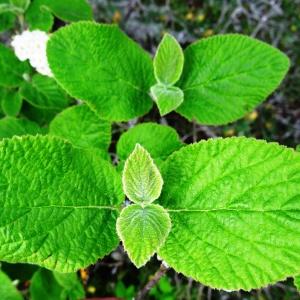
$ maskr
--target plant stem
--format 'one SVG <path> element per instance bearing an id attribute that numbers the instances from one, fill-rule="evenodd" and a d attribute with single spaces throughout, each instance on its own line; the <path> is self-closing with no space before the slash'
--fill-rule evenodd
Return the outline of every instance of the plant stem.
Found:
<path id="1" fill-rule="evenodd" d="M 150 279 L 144 287 L 140 290 L 135 298 L 135 300 L 143 300 L 144 298 L 153 286 L 157 284 L 161 277 L 165 275 L 169 268 L 162 263 L 160 266 L 160 267 L 156 272 Z"/>

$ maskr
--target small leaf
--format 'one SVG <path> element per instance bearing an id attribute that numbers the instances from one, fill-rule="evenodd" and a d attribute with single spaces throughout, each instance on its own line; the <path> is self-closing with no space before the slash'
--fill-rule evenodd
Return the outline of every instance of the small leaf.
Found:
<path id="1" fill-rule="evenodd" d="M 294 283 L 299 293 L 300 293 L 300 275 L 296 276 L 294 278 Z"/>
<path id="2" fill-rule="evenodd" d="M 181 75 L 183 68 L 184 60 L 184 56 L 181 47 L 175 38 L 169 34 L 165 34 L 163 38 L 158 47 L 156 54 L 154 58 L 154 73 L 157 81 L 163 84 L 168 85 L 172 85 L 176 83 L 179 79 Z"/>
<path id="3" fill-rule="evenodd" d="M 7 300 L 23 300 L 23 298 L 21 294 L 13 284 L 11 280 L 4 272 L 0 271 L 0 299 Z"/>
<path id="4" fill-rule="evenodd" d="M 137 204 L 133 204 L 123 209 L 117 221 L 117 231 L 119 236 L 123 243 L 124 247 L 133 263 L 138 267 L 143 266 L 155 253 L 165 241 L 170 231 L 171 223 L 169 215 L 162 206 L 151 204 L 144 207 Z"/>
<path id="5" fill-rule="evenodd" d="M 10 3 L 15 6 L 19 8 L 20 10 L 21 8 L 21 13 L 24 13 L 26 11 L 30 4 L 30 0 L 10 0 Z"/>
<path id="6" fill-rule="evenodd" d="M 178 107 L 180 106 L 184 99 L 184 95 L 181 89 L 177 87 L 163 85 L 161 84 L 157 84 L 151 87 L 151 94 L 159 109 L 161 117 L 162 116 L 163 116 L 174 110 Z"/>
<path id="7" fill-rule="evenodd" d="M 4 93 L 1 96 L 3 97 L 1 103 L 2 109 L 5 115 L 9 116 L 14 117 L 18 115 L 21 109 L 22 105 L 22 98 L 20 94 L 17 90 L 7 90 L 2 92 Z"/>
<path id="8" fill-rule="evenodd" d="M 0 13 L 0 33 L 4 31 L 8 30 L 14 27 L 16 18 L 16 15 L 12 14 L 14 13 L 7 12 L 5 13 Z M 0 4 L 9 4 L 9 0 L 0 0 Z"/>
<path id="9" fill-rule="evenodd" d="M 163 183 L 163 180 L 158 169 L 154 163 L 149 153 L 140 145 L 136 144 L 135 148 L 126 161 L 125 164 L 122 176 L 123 189 L 127 197 L 133 202 L 138 203 L 143 205 L 148 204 L 152 202 L 157 199 L 160 195 Z"/>

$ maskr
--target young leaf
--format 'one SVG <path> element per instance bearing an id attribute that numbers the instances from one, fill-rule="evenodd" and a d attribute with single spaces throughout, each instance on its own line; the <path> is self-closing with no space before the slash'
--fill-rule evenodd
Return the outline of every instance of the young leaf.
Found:
<path id="1" fill-rule="evenodd" d="M 157 81 L 164 85 L 172 85 L 176 83 L 179 79 L 181 75 L 183 69 L 184 59 L 184 55 L 180 45 L 174 37 L 169 34 L 165 34 L 162 40 L 159 45 L 153 62 L 154 66 L 154 73 Z"/>
<path id="2" fill-rule="evenodd" d="M 138 268 L 144 265 L 164 243 L 171 229 L 171 223 L 169 215 L 162 206 L 151 204 L 144 207 L 137 204 L 133 204 L 123 209 L 117 221 L 117 231 L 119 236 L 123 243 L 124 247 L 128 254 L 131 260 Z"/>
<path id="3" fill-rule="evenodd" d="M 111 141 L 111 125 L 109 122 L 102 120 L 86 105 L 78 105 L 69 108 L 63 111 L 54 118 L 50 125 L 50 134 L 63 138 L 70 141 L 74 146 L 81 148 L 99 148 L 107 151 Z"/>
<path id="4" fill-rule="evenodd" d="M 253 109 L 275 90 L 284 77 L 289 67 L 289 60 L 283 53 L 269 45 L 249 37 L 235 34 L 230 34 L 226 35 L 220 35 L 204 39 L 189 46 L 185 51 L 185 63 L 183 72 L 178 86 L 183 90 L 185 97 L 185 102 L 176 110 L 181 114 L 190 120 L 194 118 L 200 123 L 213 125 L 224 124 L 237 120 Z"/>
<path id="5" fill-rule="evenodd" d="M 117 144 L 117 155 L 121 161 L 125 161 L 134 149 L 136 144 L 138 143 L 144 147 L 150 154 L 156 163 L 159 163 L 164 160 L 173 152 L 181 148 L 183 144 L 180 139 L 176 131 L 171 127 L 154 123 L 142 123 L 144 124 L 139 124 L 130 129 L 126 132 L 122 134 Z"/>
<path id="6" fill-rule="evenodd" d="M 13 284 L 11 280 L 4 272 L 0 271 L 0 299 L 11 300 L 23 300 L 23 298 L 21 294 L 16 288 Z"/>
<path id="7" fill-rule="evenodd" d="M 3 92 L 1 106 L 3 111 L 6 116 L 9 116 L 14 117 L 18 115 L 21 109 L 22 105 L 22 98 L 20 94 L 17 90 L 4 90 L 6 91 L 1 91 Z"/>
<path id="8" fill-rule="evenodd" d="M 51 69 L 59 83 L 74 97 L 86 101 L 102 118 L 115 121 L 125 121 L 144 114 L 150 110 L 152 102 L 148 92 L 154 82 L 152 62 L 150 56 L 141 48 L 124 34 L 118 27 L 111 25 L 96 24 L 91 22 L 79 22 L 68 26 L 64 27 L 53 34 L 48 42 L 47 53 Z"/>
<path id="9" fill-rule="evenodd" d="M 164 187 L 160 202 L 169 212 L 172 222 L 172 229 L 164 245 L 159 251 L 159 256 L 177 271 L 214 288 L 233 290 L 258 288 L 298 273 L 300 269 L 300 241 L 299 237 L 300 219 L 300 155 L 295 151 L 276 144 L 247 138 L 231 138 L 229 139 L 214 139 L 187 146 L 176 152 L 167 159 L 162 168 Z"/>
<path id="10" fill-rule="evenodd" d="M 300 275 L 296 276 L 294 278 L 294 283 L 298 291 L 300 292 Z"/>
<path id="11" fill-rule="evenodd" d="M 177 87 L 163 85 L 161 84 L 157 84 L 151 87 L 151 94 L 158 107 L 161 116 L 163 116 L 174 110 L 179 106 L 180 106 L 184 99 L 184 95 L 181 89 Z"/>
<path id="12" fill-rule="evenodd" d="M 73 272 L 79 268 L 87 266 L 114 249 L 119 242 L 115 229 L 115 224 L 118 214 L 119 206 L 124 199 L 120 176 L 109 163 L 101 159 L 91 151 L 86 151 L 72 147 L 72 145 L 57 138 L 46 136 L 40 136 L 34 137 L 29 136 L 3 140 L 0 144 L 0 166 L 1 170 L 0 181 L 0 205 L 1 209 L 0 228 L 0 260 L 11 262 L 25 262 L 32 263 L 61 272 Z"/>
<path id="13" fill-rule="evenodd" d="M 160 196 L 163 183 L 163 180 L 158 169 L 154 163 L 149 153 L 140 145 L 136 144 L 135 148 L 126 161 L 125 164 L 122 176 L 123 189 L 127 197 L 133 202 L 138 203 L 143 205 L 151 203 L 155 200 Z"/>
<path id="14" fill-rule="evenodd" d="M 21 87 L 20 92 L 24 99 L 32 105 L 38 108 L 45 109 L 61 110 L 69 104 L 70 100 L 69 96 L 64 92 L 62 88 L 60 88 L 54 79 L 46 76 L 35 74 L 30 82 L 24 81 Z"/>
<path id="15" fill-rule="evenodd" d="M 9 87 L 15 87 L 19 85 L 23 80 L 23 77 L 22 77 L 24 73 L 29 72 L 29 67 L 27 63 L 28 62 L 22 62 L 17 59 L 12 50 L 6 47 L 2 44 L 0 42 L 0 75 L 1 73 L 0 80 L 0 86 Z"/>
<path id="16" fill-rule="evenodd" d="M 26 119 L 22 119 L 11 117 L 7 117 L 0 119 L 0 139 L 14 137 L 12 136 L 33 135 L 40 134 L 44 133 L 44 131 L 37 123 L 30 121 Z"/>

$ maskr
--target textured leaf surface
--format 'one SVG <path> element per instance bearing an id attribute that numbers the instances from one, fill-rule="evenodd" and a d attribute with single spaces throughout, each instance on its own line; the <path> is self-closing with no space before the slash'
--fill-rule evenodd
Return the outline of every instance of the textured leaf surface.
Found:
<path id="1" fill-rule="evenodd" d="M 5 117 L 7 118 L 0 119 L 0 139 L 5 138 L 9 138 L 14 136 L 31 135 L 41 134 L 45 132 L 44 131 L 37 123 L 30 121 L 26 119 L 20 119 L 12 117 Z"/>
<path id="2" fill-rule="evenodd" d="M 300 292 L 300 274 L 299 276 L 295 276 L 294 279 L 294 283 L 298 291 Z"/>
<path id="3" fill-rule="evenodd" d="M 0 80 L 0 86 L 10 87 L 14 87 L 19 85 L 23 80 L 23 79 L 22 75 L 27 72 L 29 71 L 28 63 L 19 61 L 15 55 L 14 54 L 12 50 L 6 47 L 2 44 L 0 42 L 0 75 L 1 73 Z"/>
<path id="4" fill-rule="evenodd" d="M 182 50 L 180 46 L 175 38 L 169 34 L 165 34 L 157 50 L 156 54 L 154 58 L 154 73 L 157 81 L 163 84 L 172 85 L 176 83 L 179 79 L 183 69 L 184 59 L 184 55 Z"/>
<path id="5" fill-rule="evenodd" d="M 0 260 L 12 262 L 29 262 L 62 272 L 72 272 L 82 267 L 89 265 L 115 248 L 119 242 L 115 229 L 115 222 L 118 215 L 118 208 L 124 197 L 122 191 L 120 176 L 109 163 L 101 159 L 91 151 L 85 151 L 74 148 L 69 144 L 59 139 L 47 136 L 15 138 L 9 140 L 3 140 L 0 144 L 0 205 L 1 209 L 0 228 Z"/>
<path id="6" fill-rule="evenodd" d="M 163 180 L 161 176 L 159 171 L 150 155 L 140 144 L 136 144 L 135 148 L 126 161 L 125 164 L 122 176 L 123 189 L 127 197 L 132 201 L 136 203 L 144 204 L 148 204 L 152 202 L 157 199 L 160 195 L 163 183 Z"/>
<path id="7" fill-rule="evenodd" d="M 150 154 L 157 164 L 158 163 L 164 160 L 173 152 L 179 149 L 183 144 L 180 139 L 176 131 L 171 127 L 154 123 L 142 123 L 144 124 L 139 124 L 122 134 L 117 144 L 117 154 L 120 160 L 123 161 L 127 159 L 127 158 L 134 149 L 136 144 L 138 143 L 144 147 Z"/>
<path id="8" fill-rule="evenodd" d="M 14 285 L 10 279 L 4 272 L 0 271 L 0 299 L 7 300 L 22 300 L 23 298 Z"/>
<path id="9" fill-rule="evenodd" d="M 125 121 L 144 114 L 149 111 L 152 105 L 151 99 L 148 93 L 154 81 L 152 62 L 150 56 L 141 48 L 124 34 L 118 27 L 111 25 L 105 25 L 88 22 L 80 22 L 63 28 L 54 33 L 48 43 L 47 52 L 50 65 L 52 71 L 59 82 L 73 97 L 84 100 L 105 119 L 117 121 Z"/>
<path id="10" fill-rule="evenodd" d="M 28 102 L 32 105 L 38 108 L 45 109 L 53 109 L 60 110 L 66 107 L 70 100 L 68 96 L 58 85 L 54 79 L 47 76 L 44 76 L 37 74 L 33 76 L 33 77 L 31 82 L 24 81 L 21 87 L 20 92 L 24 98 Z"/>
<path id="11" fill-rule="evenodd" d="M 159 109 L 161 117 L 176 109 L 182 103 L 184 99 L 184 95 L 181 89 L 177 87 L 169 86 L 158 84 L 157 84 L 151 87 L 151 94 Z"/>
<path id="12" fill-rule="evenodd" d="M 0 95 L 0 96 L 2 99 L 1 106 L 3 111 L 5 115 L 9 116 L 14 117 L 18 115 L 21 109 L 22 105 L 22 98 L 18 90 L 0 90 L 0 94 L 1 92 L 4 94 Z"/>
<path id="13" fill-rule="evenodd" d="M 52 134 L 68 140 L 75 146 L 81 148 L 93 148 L 91 147 L 99 148 L 107 151 L 111 141 L 111 124 L 108 122 L 100 119 L 88 106 L 84 105 L 70 107 L 56 116 L 50 125 L 50 133 Z"/>
<path id="14" fill-rule="evenodd" d="M 142 207 L 136 203 L 123 209 L 117 221 L 117 231 L 119 236 L 123 243 L 124 247 L 133 263 L 138 267 L 143 266 L 160 247 L 165 241 L 170 231 L 171 223 L 169 215 L 161 206 L 152 204 Z"/>
<path id="15" fill-rule="evenodd" d="M 201 40 L 188 47 L 185 51 L 185 65 L 179 85 L 183 91 L 186 99 L 177 111 L 190 120 L 194 118 L 199 122 L 205 124 L 223 124 L 234 121 L 240 118 L 250 111 L 260 103 L 270 94 L 274 91 L 284 77 L 289 67 L 289 60 L 284 54 L 269 45 L 246 36 L 229 34 L 216 36 Z"/>
<path id="16" fill-rule="evenodd" d="M 164 245 L 158 253 L 173 269 L 212 287 L 230 290 L 258 288 L 298 273 L 300 268 L 300 155 L 293 150 L 274 144 L 247 138 L 232 138 L 230 139 L 216 139 L 202 142 L 182 148 L 167 159 L 163 167 L 164 188 L 159 203 L 168 210 L 172 221 L 172 229 Z"/>

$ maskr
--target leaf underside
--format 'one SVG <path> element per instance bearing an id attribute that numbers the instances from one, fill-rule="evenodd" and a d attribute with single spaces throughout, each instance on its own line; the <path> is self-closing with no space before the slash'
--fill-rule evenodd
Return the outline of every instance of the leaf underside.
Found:
<path id="1" fill-rule="evenodd" d="M 138 267 L 143 266 L 159 248 L 164 242 L 171 228 L 171 222 L 168 213 L 159 205 L 152 204 L 142 207 L 136 203 L 123 209 L 117 221 L 117 231 L 119 236 L 123 243 L 124 247 L 133 263 Z"/>
<path id="2" fill-rule="evenodd" d="M 110 164 L 102 160 L 91 151 L 87 152 L 73 147 L 69 144 L 59 139 L 47 136 L 27 137 L 9 139 L 0 142 L 0 205 L 1 209 L 0 226 L 0 260 L 11 262 L 25 262 L 32 263 L 62 272 L 72 272 L 82 267 L 89 265 L 115 248 L 119 242 L 115 229 L 115 224 L 118 213 L 118 207 L 123 200 L 123 196 L 120 177 Z"/>
<path id="3" fill-rule="evenodd" d="M 185 147 L 171 155 L 164 164 L 162 170 L 164 181 L 164 189 L 159 201 L 169 212 L 172 222 L 172 229 L 164 245 L 158 253 L 175 270 L 214 288 L 233 290 L 258 288 L 299 273 L 300 265 L 300 189 L 300 155 L 293 150 L 272 143 L 246 138 L 232 138 L 230 139 L 214 139 Z"/>
<path id="4" fill-rule="evenodd" d="M 220 124 L 225 124 L 239 119 L 254 108 L 276 89 L 285 75 L 289 67 L 289 60 L 283 53 L 269 45 L 249 37 L 235 34 L 229 34 L 225 35 L 220 35 L 204 39 L 191 45 L 184 51 L 185 57 L 185 63 L 183 72 L 178 86 L 183 90 L 185 97 L 185 102 L 176 110 L 189 120 L 196 119 L 199 123 L 215 125 Z"/>

